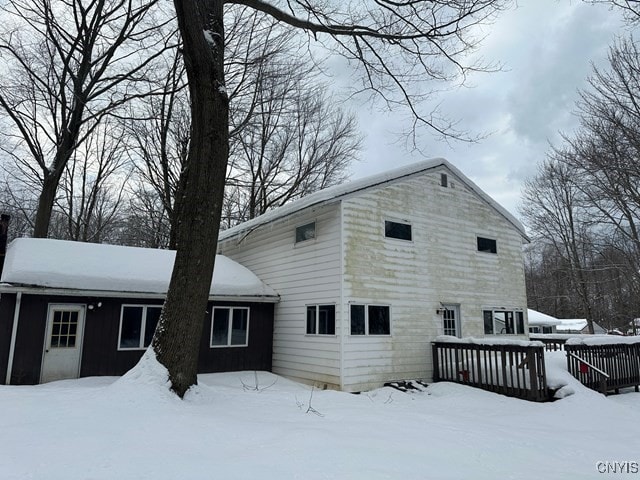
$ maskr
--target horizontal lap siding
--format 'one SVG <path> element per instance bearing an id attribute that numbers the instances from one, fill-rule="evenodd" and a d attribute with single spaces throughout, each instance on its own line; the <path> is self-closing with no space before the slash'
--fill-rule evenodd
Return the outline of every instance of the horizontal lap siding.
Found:
<path id="1" fill-rule="evenodd" d="M 443 332 L 442 319 L 436 312 L 441 303 L 461 304 L 462 336 L 483 336 L 482 306 L 526 307 L 521 235 L 506 219 L 448 172 L 454 188 L 440 187 L 440 172 L 436 171 L 370 190 L 343 201 L 345 256 L 344 296 L 346 302 L 390 304 L 392 319 L 392 337 L 359 337 L 346 335 L 344 349 L 344 381 L 346 390 L 363 390 L 393 379 L 420 378 L 430 380 L 432 373 L 430 342 Z M 384 238 L 384 219 L 411 223 L 413 242 L 408 242 Z M 476 235 L 497 239 L 498 255 L 477 252 Z M 345 324 L 348 333 L 348 320 Z"/>
<path id="2" fill-rule="evenodd" d="M 333 205 L 309 209 L 276 222 L 262 226 L 247 235 L 239 246 L 235 244 L 242 235 L 219 243 L 219 252 L 247 267 L 281 296 L 280 302 L 275 307 L 273 372 L 301 381 L 336 387 L 340 387 L 340 278 L 341 268 L 340 245 L 340 214 L 338 205 Z M 336 336 L 306 336 L 306 304 L 336 304 Z M 295 244 L 295 228 L 316 220 L 316 240 Z"/>

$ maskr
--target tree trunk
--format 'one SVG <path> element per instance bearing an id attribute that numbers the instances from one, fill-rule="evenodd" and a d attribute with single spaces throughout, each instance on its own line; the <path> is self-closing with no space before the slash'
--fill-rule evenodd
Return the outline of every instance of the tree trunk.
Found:
<path id="1" fill-rule="evenodd" d="M 54 203 L 59 181 L 59 176 L 53 175 L 47 175 L 44 179 L 41 193 L 39 197 L 34 226 L 33 237 L 36 238 L 47 238 Z"/>
<path id="2" fill-rule="evenodd" d="M 184 43 L 184 56 L 191 98 L 192 133 L 187 162 L 182 174 L 184 182 L 181 194 L 176 200 L 176 258 L 169 288 L 162 315 L 152 343 L 158 361 L 167 368 L 173 391 L 182 397 L 191 386 L 197 384 L 197 360 L 216 254 L 228 154 L 228 99 L 224 85 L 223 59 L 224 51 L 223 1 L 218 0 L 174 0 L 179 26 Z"/>

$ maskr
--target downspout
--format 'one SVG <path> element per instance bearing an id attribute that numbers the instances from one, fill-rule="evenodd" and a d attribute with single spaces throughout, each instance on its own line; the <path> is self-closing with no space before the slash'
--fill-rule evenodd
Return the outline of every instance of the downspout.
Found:
<path id="1" fill-rule="evenodd" d="M 6 376 L 6 385 L 10 385 L 12 372 L 17 333 L 18 323 L 20 311 L 21 304 L 22 292 L 18 292 L 16 297 L 16 301 L 15 305 L 10 347 L 8 361 Z"/>
<path id="2" fill-rule="evenodd" d="M 345 271 L 344 267 L 345 257 L 344 232 L 344 213 L 343 202 L 341 199 L 340 204 L 340 293 L 341 315 L 340 342 L 340 359 L 339 363 L 340 369 L 340 390 L 343 391 L 345 382 L 344 379 L 344 341 L 348 326 L 347 311 L 345 304 L 344 291 L 344 277 Z"/>

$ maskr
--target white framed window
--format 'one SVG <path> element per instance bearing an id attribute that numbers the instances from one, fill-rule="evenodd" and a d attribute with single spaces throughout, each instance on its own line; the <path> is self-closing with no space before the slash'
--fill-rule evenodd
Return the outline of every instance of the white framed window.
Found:
<path id="1" fill-rule="evenodd" d="M 162 306 L 156 305 L 131 305 L 123 304 L 121 308 L 121 314 L 118 345 L 118 350 L 128 350 L 143 349 L 149 346 L 155 332 L 160 316 Z"/>
<path id="2" fill-rule="evenodd" d="M 373 336 L 391 336 L 391 328 L 390 307 L 387 305 L 365 304 L 354 304 L 350 304 L 350 331 L 351 335 L 358 336 L 364 335 Z"/>
<path id="3" fill-rule="evenodd" d="M 316 239 L 316 223 L 315 221 L 296 227 L 295 232 L 295 244 L 308 241 Z"/>
<path id="4" fill-rule="evenodd" d="M 335 304 L 328 304 L 324 305 L 306 305 L 306 335 L 335 335 Z"/>
<path id="5" fill-rule="evenodd" d="M 390 220 L 385 220 L 384 225 L 384 233 L 386 238 L 396 239 L 397 240 L 412 241 L 412 226 L 410 223 Z"/>
<path id="6" fill-rule="evenodd" d="M 210 343 L 210 348 L 225 347 L 244 347 L 248 346 L 249 325 L 249 307 L 213 307 L 212 317 Z"/>
<path id="7" fill-rule="evenodd" d="M 497 254 L 497 241 L 494 239 L 478 236 L 477 237 L 477 251 L 485 253 Z"/>
<path id="8" fill-rule="evenodd" d="M 518 309 L 511 310 L 499 308 L 483 308 L 484 333 L 490 335 L 500 335 L 504 334 L 509 335 L 521 335 L 525 333 L 524 322 L 524 314 L 522 310 Z"/>

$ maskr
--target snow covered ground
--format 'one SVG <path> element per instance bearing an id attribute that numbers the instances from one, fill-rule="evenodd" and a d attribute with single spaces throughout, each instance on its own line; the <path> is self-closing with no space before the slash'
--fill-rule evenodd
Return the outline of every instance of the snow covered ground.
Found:
<path id="1" fill-rule="evenodd" d="M 5 479 L 487 479 L 582 479 L 621 476 L 615 473 L 602 474 L 607 463 L 640 462 L 640 395 L 633 392 L 607 397 L 585 389 L 563 370 L 563 353 L 554 351 L 547 359 L 547 369 L 557 383 L 568 383 L 564 390 L 575 393 L 553 403 L 536 404 L 449 383 L 432 384 L 424 392 L 402 393 L 389 387 L 358 395 L 329 391 L 320 391 L 259 371 L 256 391 L 254 372 L 201 375 L 199 386 L 182 402 L 168 392 L 161 375 L 151 367 L 121 378 L 90 378 L 29 387 L 0 387 L 0 478 Z"/>

